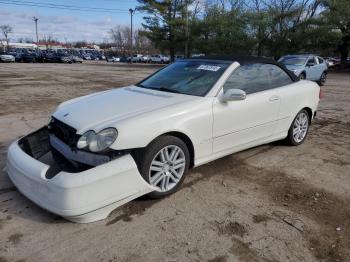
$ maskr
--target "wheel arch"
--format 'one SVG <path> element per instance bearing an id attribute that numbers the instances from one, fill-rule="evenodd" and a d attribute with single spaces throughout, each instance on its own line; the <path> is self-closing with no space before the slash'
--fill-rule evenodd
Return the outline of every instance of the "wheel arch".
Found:
<path id="1" fill-rule="evenodd" d="M 309 123 L 310 125 L 313 117 L 313 112 L 311 108 L 309 107 L 305 107 L 303 108 L 299 111 L 300 112 L 301 110 L 305 110 L 308 114 L 309 118 Z"/>
<path id="2" fill-rule="evenodd" d="M 176 137 L 182 140 L 186 145 L 189 151 L 190 157 L 190 164 L 189 166 L 191 169 L 194 165 L 194 159 L 195 153 L 193 144 L 191 139 L 185 134 L 181 132 L 177 131 L 170 131 L 172 132 L 168 132 L 161 135 L 156 138 L 154 139 L 156 139 L 161 136 L 168 135 Z"/>

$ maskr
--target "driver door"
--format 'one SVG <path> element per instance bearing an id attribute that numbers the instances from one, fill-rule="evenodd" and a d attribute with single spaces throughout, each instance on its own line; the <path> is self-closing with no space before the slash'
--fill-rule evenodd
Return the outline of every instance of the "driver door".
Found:
<path id="1" fill-rule="evenodd" d="M 276 87 L 291 83 L 292 81 L 288 75 L 283 70 L 277 66 L 269 64 L 260 64 L 256 64 L 242 65 L 233 72 L 224 85 L 218 96 L 213 103 L 213 114 L 214 118 L 213 129 L 213 153 L 228 152 L 254 144 L 259 144 L 259 141 L 264 141 L 274 134 L 278 123 L 278 119 L 280 104 L 280 100 L 279 91 Z M 238 101 L 233 101 L 221 102 L 220 96 L 229 89 L 240 89 L 246 92 L 246 99 Z M 271 81 L 275 81 L 274 85 Z"/>

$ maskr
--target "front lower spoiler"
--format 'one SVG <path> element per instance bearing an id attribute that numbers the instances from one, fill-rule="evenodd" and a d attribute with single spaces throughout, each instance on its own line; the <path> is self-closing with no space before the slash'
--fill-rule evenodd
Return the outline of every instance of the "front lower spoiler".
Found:
<path id="1" fill-rule="evenodd" d="M 49 180 L 45 175 L 50 166 L 32 157 L 22 150 L 17 141 L 9 146 L 6 169 L 11 180 L 21 193 L 38 205 L 51 212 L 63 217 L 68 220 L 79 223 L 86 223 L 101 220 L 106 218 L 112 210 L 142 195 L 146 194 L 156 189 L 150 185 L 143 179 L 138 170 L 135 162 L 130 154 L 125 155 L 104 164 L 76 173 L 71 173 L 62 171 Z"/>

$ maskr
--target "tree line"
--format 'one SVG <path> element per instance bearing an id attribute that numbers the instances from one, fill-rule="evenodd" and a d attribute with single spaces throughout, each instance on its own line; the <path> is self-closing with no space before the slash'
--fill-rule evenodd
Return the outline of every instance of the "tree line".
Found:
<path id="1" fill-rule="evenodd" d="M 350 40 L 350 0 L 206 0 L 138 0 L 139 4 L 137 8 L 143 15 L 142 30 L 138 33 L 148 39 L 159 49 L 170 54 L 173 59 L 176 54 L 184 54 L 188 57 L 193 53 L 215 54 L 244 54 L 266 56 L 277 58 L 288 53 L 317 53 L 325 56 L 334 55 L 340 55 L 344 66 L 349 52 Z"/>

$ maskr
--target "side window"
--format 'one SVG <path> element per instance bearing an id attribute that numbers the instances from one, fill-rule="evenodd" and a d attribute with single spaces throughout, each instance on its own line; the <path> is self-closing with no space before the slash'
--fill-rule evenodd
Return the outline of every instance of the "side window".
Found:
<path id="1" fill-rule="evenodd" d="M 315 57 L 311 57 L 310 59 L 309 57 L 308 63 L 311 63 L 316 64 L 316 60 Z"/>
<path id="2" fill-rule="evenodd" d="M 318 61 L 320 65 L 321 64 L 324 63 L 324 59 L 320 57 L 318 57 Z"/>
<path id="3" fill-rule="evenodd" d="M 224 91 L 231 89 L 240 89 L 244 91 L 249 94 L 269 89 L 269 80 L 266 70 L 263 70 L 263 64 L 246 64 L 248 65 L 243 65 L 237 68 L 232 74 L 226 82 L 223 87 Z"/>
<path id="4" fill-rule="evenodd" d="M 240 89 L 244 91 L 248 94 L 250 94 L 274 88 L 279 87 L 290 84 L 293 82 L 289 76 L 284 70 L 277 66 L 272 64 L 251 64 L 243 65 L 236 69 L 229 78 L 226 82 L 223 87 L 224 91 L 231 89 Z"/>
<path id="5" fill-rule="evenodd" d="M 272 64 L 267 64 L 265 66 L 268 71 L 270 82 L 270 88 L 275 88 L 284 86 L 292 83 L 293 82 L 290 77 L 284 70 L 277 66 Z"/>

